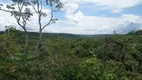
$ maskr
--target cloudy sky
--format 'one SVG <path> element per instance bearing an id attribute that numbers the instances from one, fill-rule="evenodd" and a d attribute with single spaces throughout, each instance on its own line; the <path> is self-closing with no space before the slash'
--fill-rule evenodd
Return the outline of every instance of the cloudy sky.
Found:
<path id="1" fill-rule="evenodd" d="M 118 33 L 126 33 L 130 31 L 135 30 L 142 29 L 142 0 L 61 0 L 63 4 L 64 2 L 64 7 L 62 10 L 57 13 L 55 13 L 54 18 L 58 18 L 59 19 L 57 23 L 51 25 L 46 28 L 45 28 L 44 32 L 64 33 L 81 34 L 112 34 L 114 30 L 115 31 Z M 6 25 L 15 25 L 17 29 L 22 29 L 16 24 L 15 20 L 16 21 L 9 13 L 7 13 L 0 11 L 0 30 L 4 30 Z M 30 20 L 27 25 L 27 29 L 30 31 L 38 31 L 38 28 L 37 17 L 35 14 Z M 0 3 L 5 4 L 5 5 L 11 3 L 10 0 L 0 0 Z M 50 11 L 48 8 L 44 8 L 44 12 L 47 12 L 48 15 Z M 50 15 L 46 18 L 44 19 L 43 24 L 48 22 L 48 18 Z"/>

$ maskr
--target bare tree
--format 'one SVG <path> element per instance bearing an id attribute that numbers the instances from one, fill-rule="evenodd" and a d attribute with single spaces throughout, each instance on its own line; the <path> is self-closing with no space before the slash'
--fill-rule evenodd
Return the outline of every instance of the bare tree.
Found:
<path id="1" fill-rule="evenodd" d="M 26 53 L 28 42 L 28 33 L 26 28 L 27 22 L 28 20 L 29 22 L 29 19 L 32 15 L 30 8 L 28 8 L 29 2 L 29 0 L 11 0 L 14 2 L 11 4 L 6 6 L 7 9 L 3 9 L 2 6 L 4 5 L 0 4 L 0 10 L 5 12 L 9 12 L 11 15 L 12 17 L 13 15 L 16 20 L 18 25 L 24 30 L 25 36 L 25 42 L 23 52 Z"/>
<path id="2" fill-rule="evenodd" d="M 128 71 L 127 66 L 125 62 L 125 53 L 123 52 L 124 48 L 124 47 L 123 43 L 113 40 L 111 39 L 113 38 L 105 38 L 106 43 L 108 44 L 113 43 L 120 47 L 119 54 L 120 55 L 116 57 L 121 58 L 119 60 L 122 62 L 125 67 L 126 71 L 127 69 Z"/>
<path id="3" fill-rule="evenodd" d="M 42 33 L 45 28 L 51 24 L 55 23 L 58 19 L 54 19 L 53 16 L 54 16 L 54 12 L 56 12 L 60 10 L 63 6 L 63 4 L 59 1 L 61 0 L 32 0 L 31 2 L 32 4 L 31 5 L 33 8 L 38 17 L 39 29 L 39 40 L 37 44 L 36 50 L 39 51 L 37 50 L 41 47 L 42 37 Z M 51 10 L 50 15 L 46 15 L 48 14 L 43 11 L 43 6 Z M 43 18 L 48 17 L 46 16 L 50 16 L 50 18 L 51 19 L 47 20 L 47 23 L 43 25 L 42 22 Z"/>

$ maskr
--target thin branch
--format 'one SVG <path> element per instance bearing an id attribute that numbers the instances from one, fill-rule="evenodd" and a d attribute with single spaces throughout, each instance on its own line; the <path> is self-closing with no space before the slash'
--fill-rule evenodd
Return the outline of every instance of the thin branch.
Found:
<path id="1" fill-rule="evenodd" d="M 8 39 L 7 34 L 6 37 L 4 39 L 4 45 L 3 45 L 5 50 L 6 50 L 11 57 L 13 57 L 12 53 L 10 52 L 6 45 L 8 40 L 6 39 Z M 4 33 L 6 34 L 6 32 Z"/>
<path id="2" fill-rule="evenodd" d="M 42 12 L 42 0 L 40 0 L 41 7 L 40 12 Z"/>
<path id="3" fill-rule="evenodd" d="M 124 45 L 122 43 L 112 40 L 111 41 L 111 37 L 110 39 L 106 40 L 108 45 L 110 43 L 114 43 L 119 46 L 120 46 L 120 49 L 119 56 L 121 59 L 121 61 L 125 67 L 126 70 L 128 70 L 127 66 L 125 62 L 125 54 L 123 53 Z"/>
<path id="4" fill-rule="evenodd" d="M 24 3 L 23 1 L 21 5 L 19 1 L 18 2 L 18 8 L 20 12 L 21 13 L 25 3 L 25 0 L 24 1 Z"/>
<path id="5" fill-rule="evenodd" d="M 24 27 L 26 25 L 26 21 L 22 15 L 23 25 Z"/>
<path id="6" fill-rule="evenodd" d="M 46 26 L 50 25 L 53 18 L 53 11 L 51 7 L 51 17 L 48 23 L 47 24 L 43 26 L 42 31 Z"/>
<path id="7" fill-rule="evenodd" d="M 24 25 L 21 24 L 19 19 L 17 19 L 18 26 L 19 24 L 24 30 L 25 31 L 26 31 L 26 27 L 25 29 Z"/>
<path id="8" fill-rule="evenodd" d="M 41 14 L 39 12 L 38 20 L 40 29 L 40 33 L 42 31 L 42 27 L 41 20 Z"/>
<path id="9" fill-rule="evenodd" d="M 41 19 L 42 15 L 41 10 L 42 12 L 42 7 L 40 8 L 40 3 L 41 5 L 42 6 L 42 4 L 41 0 L 39 1 L 41 2 L 37 1 L 37 7 L 38 19 L 39 26 L 40 30 L 39 29 L 40 33 L 42 32 L 42 28 Z"/>
<path id="10" fill-rule="evenodd" d="M 31 4 L 31 5 L 38 16 L 38 12 L 33 4 Z"/>
<path id="11" fill-rule="evenodd" d="M 6 46 L 5 44 L 4 47 L 10 56 L 13 57 L 13 56 L 9 50 Z"/>
<path id="12" fill-rule="evenodd" d="M 38 11 L 37 9 L 38 13 L 40 13 L 39 4 L 39 0 L 37 0 L 37 7 Z"/>
<path id="13" fill-rule="evenodd" d="M 0 7 L 1 12 L 2 11 L 7 12 L 12 12 L 9 10 L 1 9 Z"/>
<path id="14" fill-rule="evenodd" d="M 19 12 L 21 16 L 17 16 L 19 17 L 18 19 L 15 15 L 15 17 L 17 20 L 18 25 L 20 25 L 24 30 L 26 33 L 26 26 L 25 28 L 26 22 L 24 19 L 24 16 L 22 15 L 22 11 L 26 1 L 24 0 L 24 3 L 23 1 L 21 5 L 19 0 L 18 2 L 18 6 Z M 23 22 L 21 25 L 20 21 L 22 17 Z"/>

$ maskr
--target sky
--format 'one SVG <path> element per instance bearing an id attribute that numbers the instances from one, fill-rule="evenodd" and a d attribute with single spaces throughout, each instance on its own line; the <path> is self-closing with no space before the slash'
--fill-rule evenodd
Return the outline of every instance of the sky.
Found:
<path id="1" fill-rule="evenodd" d="M 111 34 L 115 31 L 122 34 L 127 33 L 131 31 L 138 30 L 142 29 L 142 0 L 62 0 L 60 1 L 64 4 L 64 8 L 54 14 L 54 18 L 57 18 L 58 20 L 56 23 L 56 24 L 49 25 L 49 26 L 45 28 L 44 32 L 62 33 L 81 34 Z M 17 24 L 15 19 L 8 13 L 0 11 L 0 30 L 5 30 L 5 28 L 4 26 L 12 25 L 16 26 L 15 28 L 22 30 Z M 39 31 L 38 25 L 37 18 L 36 14 L 34 14 L 26 26 L 29 32 L 30 31 Z M 47 13 L 49 15 L 45 18 L 44 18 L 42 23 L 44 24 L 48 23 L 48 21 L 50 17 L 50 10 L 47 8 L 45 6 L 43 11 Z M 4 4 L 5 5 L 11 3 L 10 0 L 0 0 L 0 4 Z"/>

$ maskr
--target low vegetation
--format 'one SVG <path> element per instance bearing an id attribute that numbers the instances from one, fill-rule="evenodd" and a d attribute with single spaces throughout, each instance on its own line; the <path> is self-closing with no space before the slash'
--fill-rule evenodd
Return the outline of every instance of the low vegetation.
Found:
<path id="1" fill-rule="evenodd" d="M 0 80 L 142 80 L 142 42 L 141 31 L 133 32 L 130 33 L 125 35 L 120 35 L 116 34 L 111 36 L 103 37 L 87 37 L 89 38 L 81 37 L 75 38 L 76 36 L 74 37 L 52 36 L 45 34 L 43 36 L 43 40 L 42 45 L 39 50 L 40 51 L 36 52 L 36 47 L 38 40 L 38 34 L 30 33 L 29 37 L 28 46 L 26 52 L 26 54 L 23 54 L 24 42 L 24 36 L 23 32 L 20 31 L 13 28 L 9 28 L 4 32 L 0 34 Z"/>

